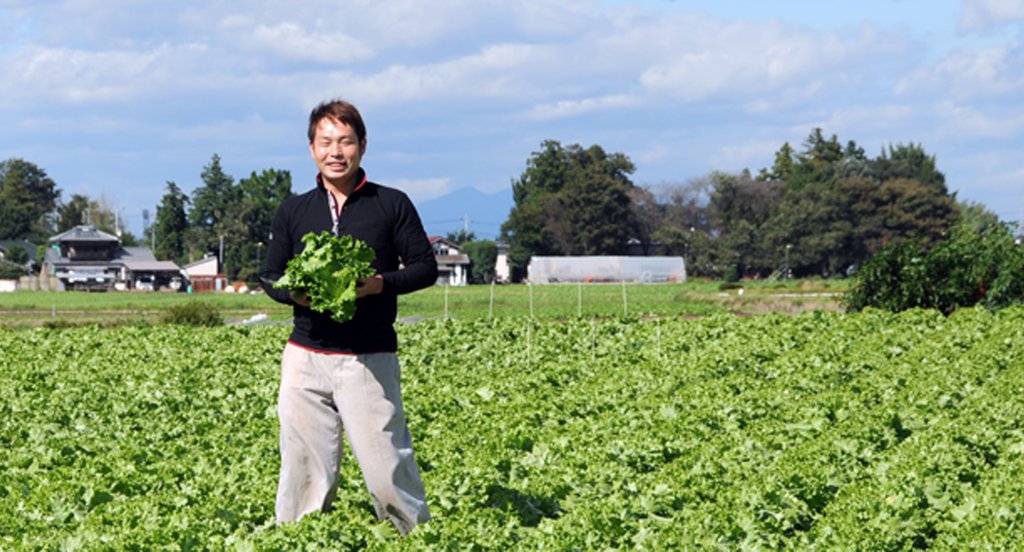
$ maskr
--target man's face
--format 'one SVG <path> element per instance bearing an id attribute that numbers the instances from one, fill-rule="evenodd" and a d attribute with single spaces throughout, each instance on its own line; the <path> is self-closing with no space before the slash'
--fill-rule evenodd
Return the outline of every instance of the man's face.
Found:
<path id="1" fill-rule="evenodd" d="M 362 156 L 365 151 L 366 144 L 365 140 L 360 142 L 354 129 L 342 122 L 329 118 L 324 118 L 318 123 L 313 141 L 310 145 L 311 154 L 324 180 L 334 185 L 346 185 L 353 181 L 359 169 Z"/>

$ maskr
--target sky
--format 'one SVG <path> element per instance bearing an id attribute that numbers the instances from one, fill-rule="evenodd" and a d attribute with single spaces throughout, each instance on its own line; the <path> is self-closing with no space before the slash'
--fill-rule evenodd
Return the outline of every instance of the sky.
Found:
<path id="1" fill-rule="evenodd" d="M 471 187 L 511 206 L 510 186 L 545 139 L 624 153 L 635 163 L 634 184 L 655 187 L 685 183 L 714 171 L 735 172 L 769 166 L 784 141 L 799 149 L 814 128 L 858 144 L 874 157 L 893 144 L 918 144 L 933 156 L 958 199 L 980 203 L 1007 221 L 1024 220 L 1024 0 L 867 0 L 839 3 L 816 0 L 443 0 L 263 1 L 0 0 L 0 160 L 18 157 L 36 164 L 55 180 L 66 201 L 74 192 L 109 202 L 136 235 L 142 232 L 144 208 L 152 213 L 172 180 L 188 194 L 201 184 L 200 173 L 214 153 L 235 180 L 269 168 L 291 171 L 295 193 L 311 189 L 316 173 L 305 136 L 309 110 L 324 99 L 345 98 L 361 108 L 368 130 L 368 150 L 362 162 L 371 180 L 405 190 L 419 204 Z M 495 238 L 502 221 L 492 214 L 474 217 L 478 201 L 465 204 L 465 221 L 433 220 L 424 212 L 428 230 L 468 226 L 480 238 Z"/>

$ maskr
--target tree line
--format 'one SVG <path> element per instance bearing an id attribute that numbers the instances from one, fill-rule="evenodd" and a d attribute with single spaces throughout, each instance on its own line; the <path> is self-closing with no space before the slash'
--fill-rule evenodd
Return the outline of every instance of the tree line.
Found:
<path id="1" fill-rule="evenodd" d="M 836 135 L 827 138 L 820 128 L 813 129 L 798 151 L 787 142 L 776 151 L 773 164 L 754 173 L 747 169 L 738 174 L 715 172 L 685 183 L 637 186 L 629 178 L 636 168 L 624 153 L 607 153 L 598 145 L 586 148 L 547 141 L 531 156 L 521 177 L 512 181 L 514 206 L 501 231 L 509 246 L 513 274 L 522 277 L 532 255 L 594 255 L 653 254 L 685 257 L 689 274 L 730 279 L 790 275 L 798 277 L 848 275 L 892 240 L 915 238 L 927 243 L 942 239 L 955 220 L 969 218 L 984 226 L 998 223 L 998 217 L 979 204 L 958 202 L 931 156 L 918 144 L 890 145 L 872 158 L 853 139 L 842 145 Z"/>
<path id="2" fill-rule="evenodd" d="M 0 163 L 0 240 L 26 240 L 40 245 L 39 258 L 50 237 L 82 224 L 91 224 L 101 230 L 119 236 L 124 246 L 142 245 L 153 246 L 155 258 L 186 264 L 209 255 L 223 255 L 223 270 L 229 279 L 256 280 L 273 214 L 280 202 L 291 194 L 292 180 L 288 170 L 267 169 L 236 181 L 223 170 L 219 156 L 215 153 L 200 174 L 202 184 L 188 196 L 174 181 L 168 181 L 152 224 L 138 237 L 120 227 L 116 210 L 105 198 L 97 199 L 74 193 L 67 202 L 62 201 L 59 188 L 43 169 L 23 159 L 10 159 Z"/>
<path id="3" fill-rule="evenodd" d="M 637 168 L 624 153 L 608 153 L 600 146 L 565 145 L 550 139 L 528 158 L 524 172 L 511 182 L 514 204 L 499 236 L 508 243 L 513 279 L 522 278 L 533 255 L 668 255 L 684 257 L 691 275 L 730 279 L 791 275 L 796 277 L 848 275 L 891 241 L 912 238 L 927 244 L 943 238 L 955 220 L 971 219 L 977 225 L 996 225 L 999 218 L 979 204 L 956 201 L 933 157 L 919 144 L 890 145 L 871 158 L 853 139 L 842 144 L 835 134 L 828 137 L 816 127 L 797 150 L 785 142 L 775 154 L 773 164 L 754 173 L 748 169 L 736 174 L 716 172 L 685 182 L 638 186 L 630 178 Z M 290 172 L 270 168 L 238 180 L 225 173 L 216 153 L 200 173 L 202 183 L 190 196 L 169 180 L 152 224 L 141 237 L 119 231 L 123 245 L 153 244 L 156 257 L 185 264 L 210 254 L 223 255 L 225 272 L 230 279 L 255 280 L 274 210 L 293 191 Z M 56 184 L 42 169 L 20 158 L 0 162 L 0 239 L 24 239 L 44 245 L 49 236 L 87 222 L 114 234 L 117 214 L 107 201 L 76 194 L 64 203 Z M 471 255 L 474 281 L 491 280 L 496 246 L 464 232 L 448 235 Z"/>

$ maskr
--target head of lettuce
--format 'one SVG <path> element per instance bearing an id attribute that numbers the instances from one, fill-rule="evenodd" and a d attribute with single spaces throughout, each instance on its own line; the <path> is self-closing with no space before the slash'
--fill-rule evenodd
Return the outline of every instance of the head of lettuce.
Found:
<path id="1" fill-rule="evenodd" d="M 355 313 L 357 293 L 356 288 L 359 279 L 373 276 L 375 272 L 371 265 L 376 256 L 374 250 L 364 242 L 347 235 L 336 236 L 327 231 L 319 233 L 310 233 L 303 236 L 304 249 L 301 254 L 288 261 L 284 275 L 273 286 L 308 295 L 311 309 L 321 313 L 329 312 L 332 319 L 340 323 L 351 320 Z"/>

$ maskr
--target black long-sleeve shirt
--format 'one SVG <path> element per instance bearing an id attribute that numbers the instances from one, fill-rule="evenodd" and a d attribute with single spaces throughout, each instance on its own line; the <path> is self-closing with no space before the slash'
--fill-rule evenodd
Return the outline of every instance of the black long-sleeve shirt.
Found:
<path id="1" fill-rule="evenodd" d="M 285 199 L 278 208 L 273 219 L 268 245 L 266 262 L 261 278 L 262 286 L 268 295 L 278 302 L 293 305 L 294 328 L 289 340 L 297 345 L 324 352 L 353 353 L 394 352 L 397 348 L 397 337 L 393 327 L 397 314 L 397 295 L 412 292 L 432 285 L 437 280 L 437 263 L 418 214 L 409 198 L 401 191 L 365 181 L 349 195 L 338 216 L 338 235 L 350 235 L 365 242 L 375 250 L 377 256 L 372 265 L 384 282 L 382 293 L 357 299 L 354 319 L 340 324 L 327 315 L 294 303 L 288 290 L 275 288 L 271 285 L 283 275 L 288 261 L 304 249 L 302 238 L 305 234 L 332 230 L 333 220 L 327 191 L 318 177 L 317 187 L 303 194 Z"/>

